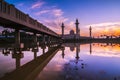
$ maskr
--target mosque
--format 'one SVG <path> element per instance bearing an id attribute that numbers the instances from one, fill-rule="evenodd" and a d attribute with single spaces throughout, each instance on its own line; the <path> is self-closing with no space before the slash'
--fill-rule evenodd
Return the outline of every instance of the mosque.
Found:
<path id="1" fill-rule="evenodd" d="M 74 30 L 70 30 L 69 34 L 64 34 L 64 29 L 65 27 L 63 22 L 61 26 L 62 30 L 62 34 L 61 35 L 62 39 L 68 39 L 66 40 L 71 39 L 88 39 L 92 38 L 91 33 L 92 35 L 92 29 L 90 25 L 89 32 L 89 37 L 83 36 L 80 35 L 79 22 L 77 18 L 75 23 L 76 27 L 76 32 L 75 34 Z"/>

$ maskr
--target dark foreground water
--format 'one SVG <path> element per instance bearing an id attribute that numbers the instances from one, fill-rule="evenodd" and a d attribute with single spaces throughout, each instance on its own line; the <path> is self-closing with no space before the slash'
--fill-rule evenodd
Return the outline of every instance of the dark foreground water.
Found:
<path id="1" fill-rule="evenodd" d="M 45 46 L 39 47 L 27 47 L 23 50 L 19 50 L 7 46 L 6 48 L 1 46 L 0 51 L 0 80 L 120 80 L 120 44 L 104 43 L 96 43 L 86 44 L 72 43 L 70 44 L 62 44 L 62 46 L 58 46 L 54 47 L 53 46 L 49 47 L 43 47 Z"/>

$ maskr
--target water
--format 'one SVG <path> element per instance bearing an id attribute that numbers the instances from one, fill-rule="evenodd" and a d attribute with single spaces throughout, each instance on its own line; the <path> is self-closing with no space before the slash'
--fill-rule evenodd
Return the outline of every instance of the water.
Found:
<path id="1" fill-rule="evenodd" d="M 16 52 L 18 54 L 15 54 L 15 51 L 14 49 L 9 47 L 9 51 L 8 49 L 9 54 L 3 54 L 3 49 L 5 52 L 5 48 L 4 47 L 0 49 L 0 80 L 120 80 L 120 44 L 110 43 L 92 43 L 84 44 L 75 43 L 71 43 L 67 44 L 63 44 L 60 46 L 52 48 L 54 47 L 48 48 L 47 45 L 44 51 L 43 48 L 39 47 L 31 47 L 20 52 Z"/>

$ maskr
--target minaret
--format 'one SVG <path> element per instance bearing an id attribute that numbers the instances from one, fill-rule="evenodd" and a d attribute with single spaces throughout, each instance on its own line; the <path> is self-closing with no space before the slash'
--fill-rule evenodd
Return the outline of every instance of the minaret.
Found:
<path id="1" fill-rule="evenodd" d="M 64 52 L 65 48 L 63 46 L 62 51 L 62 57 L 64 60 L 65 53 Z"/>
<path id="2" fill-rule="evenodd" d="M 76 24 L 75 22 L 76 28 L 76 35 L 81 35 L 79 34 L 80 32 L 80 31 L 78 27 L 79 25 L 78 19 L 76 19 Z"/>
<path id="3" fill-rule="evenodd" d="M 90 42 L 90 54 L 92 54 L 92 44 Z"/>
<path id="4" fill-rule="evenodd" d="M 80 46 L 81 45 L 77 45 L 76 48 L 76 64 L 77 64 L 80 57 L 79 58 Z"/>
<path id="5" fill-rule="evenodd" d="M 90 33 L 90 39 L 92 36 L 92 30 L 91 25 L 89 29 Z"/>
<path id="6" fill-rule="evenodd" d="M 65 27 L 63 22 L 61 26 L 62 30 L 62 38 L 64 34 L 64 27 Z"/>

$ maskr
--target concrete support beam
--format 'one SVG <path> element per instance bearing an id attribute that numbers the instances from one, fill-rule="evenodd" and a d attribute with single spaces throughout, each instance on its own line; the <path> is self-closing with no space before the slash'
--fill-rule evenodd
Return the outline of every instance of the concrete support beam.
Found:
<path id="1" fill-rule="evenodd" d="M 37 37 L 36 33 L 34 33 L 34 37 L 33 38 L 35 43 L 37 43 Z"/>
<path id="2" fill-rule="evenodd" d="M 48 45 L 50 45 L 51 41 L 51 37 L 49 35 L 48 37 Z"/>
<path id="3" fill-rule="evenodd" d="M 34 59 L 38 58 L 37 57 L 37 52 L 34 52 Z"/>
<path id="4" fill-rule="evenodd" d="M 45 43 L 45 35 L 43 33 L 42 38 L 42 43 L 46 44 Z"/>
<path id="5" fill-rule="evenodd" d="M 32 51 L 34 54 L 34 59 L 38 58 L 37 57 L 38 47 L 34 47 L 33 46 Z"/>
<path id="6" fill-rule="evenodd" d="M 16 51 L 16 49 L 12 55 L 12 58 L 16 60 L 16 68 L 17 70 L 20 66 L 21 62 L 21 58 L 25 57 L 24 56 L 22 52 L 20 51 Z"/>
<path id="7" fill-rule="evenodd" d="M 45 48 L 43 48 L 43 54 L 45 54 Z"/>
<path id="8" fill-rule="evenodd" d="M 36 47 L 37 43 L 37 37 L 36 33 L 34 33 L 33 38 L 33 43 Z"/>
<path id="9" fill-rule="evenodd" d="M 15 43 L 16 45 L 20 45 L 20 33 L 19 29 L 15 29 Z"/>

